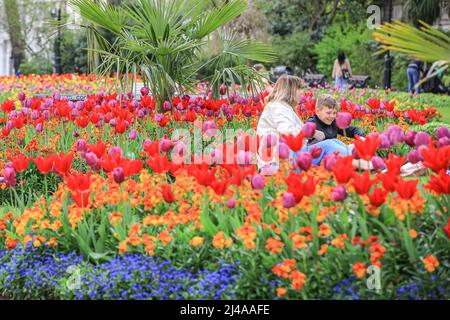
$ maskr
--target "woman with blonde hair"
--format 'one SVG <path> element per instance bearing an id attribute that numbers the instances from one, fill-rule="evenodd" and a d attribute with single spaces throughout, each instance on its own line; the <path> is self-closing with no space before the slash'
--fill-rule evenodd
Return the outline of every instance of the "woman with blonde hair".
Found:
<path id="1" fill-rule="evenodd" d="M 257 154 L 258 166 L 261 170 L 261 174 L 272 174 L 277 170 L 279 165 L 278 156 L 278 143 L 281 136 L 290 134 L 297 136 L 302 130 L 303 124 L 296 112 L 295 109 L 299 104 L 303 86 L 303 80 L 298 77 L 289 75 L 284 75 L 279 78 L 270 94 L 265 98 L 265 106 L 257 125 L 257 134 L 262 140 Z M 334 153 L 336 146 L 331 140 L 324 140 L 313 145 L 322 148 L 322 154 L 318 157 L 312 160 L 313 164 L 318 165 L 326 154 Z M 307 140 L 305 139 L 301 151 L 308 151 Z M 315 131 L 314 138 L 322 139 L 320 131 Z M 269 155 L 268 152 L 269 147 L 275 147 L 275 152 Z M 297 154 L 291 152 L 291 155 L 295 161 Z"/>

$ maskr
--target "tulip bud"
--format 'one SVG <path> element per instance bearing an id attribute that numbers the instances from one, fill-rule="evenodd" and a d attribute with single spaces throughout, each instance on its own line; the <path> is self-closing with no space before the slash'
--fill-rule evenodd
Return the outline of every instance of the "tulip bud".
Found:
<path id="1" fill-rule="evenodd" d="M 112 175 L 115 182 L 119 184 L 123 182 L 125 180 L 124 171 L 122 167 L 117 167 L 112 170 Z"/>
<path id="2" fill-rule="evenodd" d="M 226 204 L 227 207 L 231 209 L 235 208 L 236 202 L 234 199 L 229 199 Z"/>
<path id="3" fill-rule="evenodd" d="M 131 140 L 135 140 L 137 135 L 136 131 L 137 130 L 133 129 L 131 131 L 130 129 L 129 135 L 129 139 Z"/>
<path id="4" fill-rule="evenodd" d="M 352 117 L 350 113 L 346 112 L 338 112 L 336 118 L 336 123 L 339 129 L 345 129 L 349 127 L 351 123 L 352 119 Z"/>
<path id="5" fill-rule="evenodd" d="M 403 140 L 403 132 L 401 128 L 397 126 L 390 126 L 387 131 L 387 134 L 391 145 L 394 145 L 402 142 Z"/>
<path id="6" fill-rule="evenodd" d="M 227 86 L 223 84 L 221 84 L 220 87 L 219 91 L 220 95 L 225 95 L 227 90 Z"/>
<path id="7" fill-rule="evenodd" d="M 414 143 L 416 147 L 418 147 L 422 145 L 428 145 L 428 144 L 430 140 L 430 136 L 425 132 L 422 131 L 417 133 L 414 139 Z"/>
<path id="8" fill-rule="evenodd" d="M 409 146 L 414 147 L 415 143 L 414 142 L 415 137 L 417 133 L 416 131 L 407 131 L 403 138 L 403 141 L 407 143 Z"/>
<path id="9" fill-rule="evenodd" d="M 25 93 L 23 92 L 19 92 L 18 95 L 18 100 L 22 102 L 24 101 L 26 97 L 25 98 Z"/>
<path id="10" fill-rule="evenodd" d="M 309 139 L 313 138 L 314 134 L 316 130 L 316 124 L 313 122 L 307 122 L 303 125 L 302 130 L 305 136 L 305 138 Z"/>
<path id="11" fill-rule="evenodd" d="M 444 137 L 450 138 L 450 129 L 444 126 L 440 126 L 436 131 L 436 136 L 437 140 L 438 140 Z"/>
<path id="12" fill-rule="evenodd" d="M 377 156 L 374 156 L 372 159 L 373 170 L 374 169 L 376 171 L 384 170 L 386 167 L 386 165 L 381 157 Z"/>
<path id="13" fill-rule="evenodd" d="M 346 199 L 347 195 L 347 193 L 345 187 L 341 185 L 338 185 L 334 187 L 332 193 L 332 200 L 335 201 L 342 201 Z"/>
<path id="14" fill-rule="evenodd" d="M 290 151 L 288 146 L 284 143 L 280 143 L 279 146 L 279 157 L 282 159 L 288 159 L 290 154 Z"/>
<path id="15" fill-rule="evenodd" d="M 113 146 L 109 148 L 108 153 L 109 155 L 113 157 L 117 157 L 121 158 L 123 155 L 123 151 L 121 147 L 119 146 Z"/>
<path id="16" fill-rule="evenodd" d="M 450 138 L 449 138 L 445 136 L 441 138 L 440 138 L 437 143 L 437 146 L 438 148 L 443 147 L 449 145 L 450 145 Z"/>
<path id="17" fill-rule="evenodd" d="M 311 166 L 312 162 L 312 158 L 311 153 L 307 152 L 302 152 L 297 156 L 296 161 L 298 166 L 301 170 L 308 171 Z"/>
<path id="18" fill-rule="evenodd" d="M 83 139 L 78 139 L 76 143 L 76 147 L 77 151 L 81 152 L 83 151 L 87 151 L 88 147 L 87 149 L 87 142 Z"/>
<path id="19" fill-rule="evenodd" d="M 84 154 L 84 159 L 85 159 L 87 164 L 91 167 L 92 167 L 98 164 L 98 158 L 95 153 L 91 152 L 88 152 Z"/>
<path id="20" fill-rule="evenodd" d="M 310 150 L 311 155 L 313 159 L 319 158 L 322 154 L 322 148 L 318 146 L 313 146 Z"/>
<path id="21" fill-rule="evenodd" d="M 172 149 L 173 143 L 171 140 L 164 138 L 163 138 L 160 140 L 159 147 L 162 152 L 168 152 Z"/>
<path id="22" fill-rule="evenodd" d="M 171 103 L 169 101 L 165 101 L 163 104 L 163 107 L 164 111 L 170 111 L 171 109 Z"/>
<path id="23" fill-rule="evenodd" d="M 284 208 L 291 208 L 295 206 L 296 204 L 295 198 L 293 194 L 290 192 L 284 192 L 282 196 L 282 204 Z"/>
<path id="24" fill-rule="evenodd" d="M 253 176 L 251 180 L 251 184 L 253 188 L 253 189 L 257 190 L 261 190 L 264 188 L 265 184 L 264 178 L 262 175 L 258 174 L 257 174 Z"/>
<path id="25" fill-rule="evenodd" d="M 423 158 L 419 150 L 415 149 L 410 152 L 409 152 L 407 156 L 407 160 L 412 164 L 415 164 L 423 160 Z"/>
<path id="26" fill-rule="evenodd" d="M 142 87 L 140 91 L 142 96 L 147 96 L 149 93 L 149 88 L 147 87 Z"/>

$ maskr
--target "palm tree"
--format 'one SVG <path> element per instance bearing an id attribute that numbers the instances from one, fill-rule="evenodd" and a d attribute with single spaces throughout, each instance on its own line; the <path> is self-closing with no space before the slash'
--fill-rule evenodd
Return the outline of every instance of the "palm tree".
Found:
<path id="1" fill-rule="evenodd" d="M 419 60 L 433 62 L 439 68 L 420 82 L 425 82 L 425 81 L 448 68 L 450 61 L 450 38 L 444 33 L 434 28 L 421 20 L 419 29 L 396 20 L 394 23 L 386 23 L 380 26 L 378 30 L 373 33 L 374 38 L 381 43 L 384 51 L 389 50 L 400 52 Z"/>
<path id="2" fill-rule="evenodd" d="M 200 59 L 208 48 L 208 41 L 214 32 L 220 31 L 222 27 L 245 11 L 248 5 L 246 0 L 231 0 L 218 6 L 213 6 L 210 0 L 146 0 L 124 1 L 121 7 L 113 6 L 103 2 L 95 2 L 91 0 L 70 0 L 71 4 L 89 24 L 85 25 L 88 32 L 90 60 L 98 53 L 103 59 L 96 69 L 100 74 L 108 74 L 116 70 L 121 79 L 127 79 L 129 73 L 136 70 L 142 73 L 144 83 L 148 85 L 156 101 L 159 108 L 176 92 L 183 94 L 192 89 L 196 74 L 203 68 L 213 66 L 216 71 L 208 80 L 213 89 L 214 95 L 218 94 L 221 82 L 240 83 L 246 95 L 248 84 L 252 92 L 262 89 L 262 77 L 246 64 L 246 60 L 262 62 L 273 62 L 277 56 L 268 44 L 238 38 L 235 34 L 228 32 L 220 32 L 219 48 L 215 48 L 216 54 L 210 54 L 205 62 Z M 114 34 L 115 40 L 111 43 L 105 39 L 100 31 L 103 28 Z M 132 79 L 124 83 L 134 83 Z"/>

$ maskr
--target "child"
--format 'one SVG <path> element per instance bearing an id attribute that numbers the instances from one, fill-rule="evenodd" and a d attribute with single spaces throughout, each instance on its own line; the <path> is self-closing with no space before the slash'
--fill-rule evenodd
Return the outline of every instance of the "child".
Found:
<path id="1" fill-rule="evenodd" d="M 366 136 L 359 128 L 351 126 L 343 130 L 343 129 L 338 128 L 336 121 L 337 110 L 338 108 L 336 101 L 330 94 L 324 94 L 318 97 L 315 115 L 307 119 L 307 122 L 313 122 L 316 126 L 316 133 L 313 139 L 308 140 L 308 145 L 312 145 L 324 140 L 332 139 L 334 142 L 342 147 L 347 147 L 344 143 L 337 139 L 337 134 L 353 138 L 357 135 L 362 137 Z"/>

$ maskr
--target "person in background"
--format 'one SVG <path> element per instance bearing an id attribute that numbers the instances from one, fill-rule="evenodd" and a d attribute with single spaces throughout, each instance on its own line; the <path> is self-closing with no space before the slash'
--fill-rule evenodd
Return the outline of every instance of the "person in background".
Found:
<path id="1" fill-rule="evenodd" d="M 351 66 L 349 61 L 346 57 L 344 52 L 339 50 L 337 58 L 334 63 L 332 74 L 332 76 L 335 80 L 335 87 L 341 90 L 341 91 L 345 91 L 347 87 L 347 82 L 352 76 L 352 71 Z"/>
<path id="2" fill-rule="evenodd" d="M 419 81 L 420 77 L 420 73 L 423 72 L 423 62 L 422 62 L 418 60 L 411 60 L 408 65 L 407 69 L 408 83 L 408 90 L 410 95 L 412 95 L 414 90 L 415 95 L 420 93 L 420 87 L 415 88 L 415 86 Z"/>
<path id="3" fill-rule="evenodd" d="M 263 64 L 255 64 L 253 67 L 258 73 L 264 77 L 262 80 L 263 84 L 264 82 L 265 88 L 267 90 L 269 86 L 270 88 L 270 84 L 268 80 L 268 72 Z"/>

